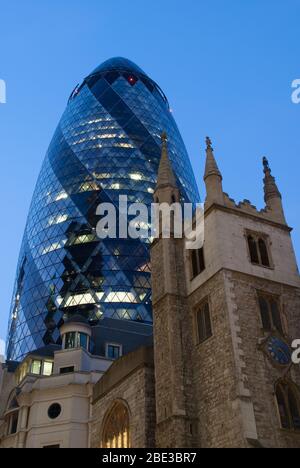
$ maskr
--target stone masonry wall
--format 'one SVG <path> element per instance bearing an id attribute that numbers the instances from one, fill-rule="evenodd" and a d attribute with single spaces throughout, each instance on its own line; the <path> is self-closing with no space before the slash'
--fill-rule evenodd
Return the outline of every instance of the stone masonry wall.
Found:
<path id="1" fill-rule="evenodd" d="M 189 299 L 189 319 L 193 326 L 192 336 L 186 336 L 186 343 L 190 348 L 190 356 L 194 374 L 194 397 L 197 401 L 198 427 L 198 446 L 202 448 L 247 447 L 248 444 L 243 435 L 238 389 L 239 370 L 235 361 L 233 349 L 233 342 L 231 332 L 227 302 L 224 273 L 220 272 L 208 281 L 191 295 Z M 208 299 L 209 301 L 213 332 L 213 336 L 202 344 L 198 344 L 196 326 L 196 312 L 202 301 Z"/>
<path id="2" fill-rule="evenodd" d="M 133 372 L 133 373 L 113 387 L 109 392 L 101 396 L 93 405 L 93 421 L 91 427 L 91 448 L 100 448 L 102 436 L 104 419 L 116 401 L 120 400 L 124 401 L 129 410 L 130 416 L 130 428 L 131 446 L 134 448 L 150 448 L 155 447 L 155 406 L 154 383 L 154 373 L 152 368 L 146 367 L 141 367 Z"/>
<path id="3" fill-rule="evenodd" d="M 197 418 L 195 408 L 195 396 L 193 392 L 192 379 L 193 370 L 184 337 L 189 334 L 186 330 L 191 328 L 188 319 L 188 307 L 185 284 L 185 275 L 183 249 L 184 245 L 181 240 L 165 239 L 153 244 L 151 252 L 151 258 L 153 273 L 152 278 L 153 300 L 155 372 L 156 382 L 156 410 L 157 418 L 156 439 L 157 447 L 168 448 L 192 447 L 196 445 L 196 428 Z"/>
<path id="4" fill-rule="evenodd" d="M 257 293 L 259 290 L 280 297 L 286 333 L 286 341 L 291 344 L 294 338 L 300 338 L 300 293 L 299 289 L 244 274 L 223 270 L 204 284 L 190 296 L 190 322 L 194 323 L 193 342 L 193 349 L 190 353 L 194 372 L 195 395 L 197 396 L 199 427 L 199 447 L 249 447 L 253 446 L 272 447 L 300 447 L 300 433 L 281 429 L 274 389 L 277 381 L 285 374 L 300 387 L 300 367 L 293 366 L 289 373 L 286 368 L 275 367 L 261 348 L 261 343 L 267 338 L 262 329 Z M 213 331 L 213 337 L 201 344 L 197 344 L 196 324 L 194 313 L 205 298 L 209 299 Z M 188 347 L 188 336 L 186 342 Z"/>
<path id="5" fill-rule="evenodd" d="M 228 272 L 227 277 L 230 282 L 239 316 L 241 346 L 244 356 L 248 385 L 254 406 L 258 437 L 263 447 L 300 447 L 300 434 L 280 429 L 280 424 L 275 396 L 275 383 L 285 375 L 293 381 L 300 387 L 300 366 L 293 366 L 291 371 L 287 372 L 287 368 L 276 367 L 262 351 L 259 343 L 269 336 L 262 329 L 257 293 L 259 291 L 280 297 L 282 315 L 286 336 L 286 340 L 290 345 L 293 340 L 300 337 L 300 290 L 295 288 L 286 286 L 246 275 Z"/>

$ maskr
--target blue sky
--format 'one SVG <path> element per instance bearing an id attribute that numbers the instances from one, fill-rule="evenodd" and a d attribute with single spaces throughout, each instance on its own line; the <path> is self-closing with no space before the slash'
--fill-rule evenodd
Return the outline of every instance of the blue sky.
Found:
<path id="1" fill-rule="evenodd" d="M 41 164 L 54 131 L 73 87 L 101 62 L 113 56 L 124 56 L 134 61 L 158 82 L 167 95 L 189 152 L 203 199 L 204 140 L 207 134 L 212 138 L 217 158 L 224 177 L 224 189 L 236 200 L 249 199 L 259 208 L 263 207 L 262 174 L 261 157 L 267 155 L 283 196 L 288 223 L 295 228 L 293 236 L 298 257 L 300 259 L 299 174 L 300 139 L 299 134 L 300 106 L 291 102 L 291 82 L 300 77 L 299 36 L 300 0 L 157 0 L 147 1 L 67 0 L 13 0 L 6 2 L 0 2 L 1 25 L 0 30 L 0 78 L 7 82 L 7 104 L 0 106 L 0 147 L 1 169 L 0 199 L 2 220 L 0 234 L 2 266 L 0 270 L 0 340 L 5 338 L 10 303 L 19 249 L 31 198 Z"/>

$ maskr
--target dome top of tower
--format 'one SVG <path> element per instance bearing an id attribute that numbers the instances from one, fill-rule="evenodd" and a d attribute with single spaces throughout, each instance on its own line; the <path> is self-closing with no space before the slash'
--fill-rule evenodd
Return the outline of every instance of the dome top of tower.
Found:
<path id="1" fill-rule="evenodd" d="M 128 59 L 121 57 L 117 57 L 109 59 L 96 68 L 91 74 L 95 74 L 104 72 L 119 71 L 134 73 L 142 75 L 147 76 L 145 72 L 139 67 L 134 63 Z"/>
<path id="2" fill-rule="evenodd" d="M 169 109 L 169 103 L 167 97 L 157 83 L 150 78 L 141 68 L 134 63 L 128 59 L 121 57 L 116 57 L 108 60 L 104 62 L 95 69 L 86 79 L 86 81 L 92 80 L 99 75 L 100 76 L 104 75 L 109 82 L 112 83 L 117 79 L 118 75 L 124 76 L 133 87 L 140 79 L 144 83 L 152 93 L 155 88 Z"/>

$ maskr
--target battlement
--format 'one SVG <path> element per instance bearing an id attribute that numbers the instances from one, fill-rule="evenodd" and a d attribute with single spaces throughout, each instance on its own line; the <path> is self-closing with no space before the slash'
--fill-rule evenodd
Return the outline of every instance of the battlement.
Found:
<path id="1" fill-rule="evenodd" d="M 278 223 L 278 219 L 276 215 L 277 214 L 266 206 L 265 208 L 259 209 L 254 205 L 252 204 L 250 200 L 245 199 L 241 202 L 237 202 L 226 193 L 224 193 L 224 206 L 231 209 L 238 210 L 242 214 L 254 216 L 266 221 Z"/>
<path id="2" fill-rule="evenodd" d="M 207 146 L 206 151 L 206 162 L 204 178 L 207 196 L 206 199 L 206 210 L 213 205 L 223 206 L 233 210 L 237 210 L 242 214 L 254 216 L 263 220 L 275 223 L 287 227 L 287 225 L 284 213 L 281 194 L 277 186 L 275 178 L 272 174 L 268 159 L 263 156 L 264 188 L 264 193 L 265 207 L 260 210 L 247 199 L 238 203 L 223 191 L 223 177 L 218 167 L 211 141 L 208 137 L 206 141 Z"/>

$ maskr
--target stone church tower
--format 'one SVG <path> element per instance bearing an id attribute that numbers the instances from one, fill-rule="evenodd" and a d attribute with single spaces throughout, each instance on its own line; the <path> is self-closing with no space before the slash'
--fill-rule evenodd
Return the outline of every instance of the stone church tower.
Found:
<path id="1" fill-rule="evenodd" d="M 205 242 L 200 250 L 186 251 L 184 241 L 175 238 L 155 240 L 152 249 L 152 267 L 154 322 L 154 353 L 156 388 L 156 447 L 300 447 L 300 367 L 292 364 L 291 347 L 293 340 L 300 337 L 300 280 L 291 238 L 291 230 L 286 223 L 280 194 L 267 160 L 263 159 L 264 175 L 265 208 L 259 211 L 246 200 L 238 204 L 223 191 L 221 173 L 216 162 L 211 142 L 207 138 L 205 181 L 207 196 L 205 206 Z M 178 200 L 175 178 L 167 152 L 167 143 L 164 136 L 162 158 L 154 201 L 170 203 Z"/>
<path id="2" fill-rule="evenodd" d="M 289 228 L 285 218 L 281 196 L 267 159 L 263 158 L 265 206 L 260 212 L 246 200 L 238 204 L 223 191 L 223 180 L 214 155 L 211 141 L 207 138 L 205 180 L 207 194 L 204 213 L 204 243 L 196 250 L 189 250 L 185 239 L 177 235 L 176 211 L 170 222 L 169 237 L 165 238 L 166 228 L 161 215 L 158 237 L 151 248 L 154 329 L 143 325 L 143 343 L 137 340 L 135 330 L 140 330 L 141 324 L 134 324 L 129 340 L 133 349 L 123 351 L 121 343 L 107 336 L 106 347 L 118 355 L 104 354 L 99 350 L 92 355 L 89 344 L 98 342 L 104 328 L 93 327 L 79 315 L 61 325 L 62 346 L 49 346 L 28 354 L 22 362 L 9 362 L 0 368 L 0 448 L 20 447 L 37 448 L 210 448 L 277 448 L 300 447 L 300 366 L 292 362 L 292 342 L 300 339 L 300 281 Z M 162 154 L 154 199 L 163 209 L 180 208 L 181 195 L 169 156 L 167 136 L 162 136 Z M 127 333 L 125 321 L 123 333 Z"/>
<path id="3" fill-rule="evenodd" d="M 156 395 L 156 443 L 161 447 L 185 447 L 193 445 L 193 438 L 191 428 L 195 408 L 192 399 L 187 398 L 187 392 L 192 391 L 191 385 L 191 370 L 187 364 L 183 335 L 184 330 L 183 321 L 188 315 L 187 291 L 183 245 L 182 239 L 174 239 L 174 226 L 171 226 L 171 239 L 160 238 L 154 242 L 151 253 L 152 271 L 152 282 L 154 313 L 154 339 L 155 361 Z M 158 176 L 158 181 L 154 197 L 156 202 L 170 204 L 181 201 L 175 178 L 167 152 L 167 138 L 163 134 L 163 141 L 162 156 Z"/>

